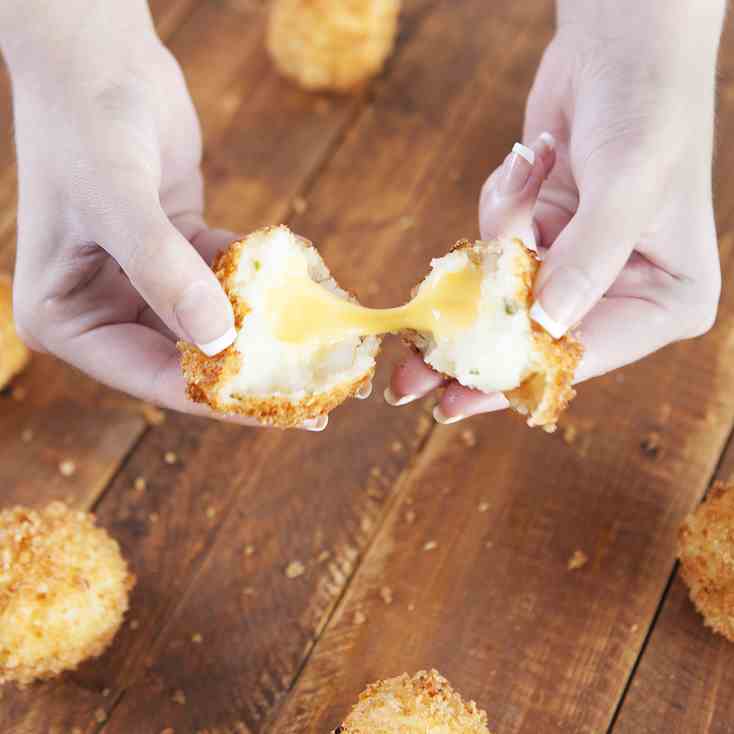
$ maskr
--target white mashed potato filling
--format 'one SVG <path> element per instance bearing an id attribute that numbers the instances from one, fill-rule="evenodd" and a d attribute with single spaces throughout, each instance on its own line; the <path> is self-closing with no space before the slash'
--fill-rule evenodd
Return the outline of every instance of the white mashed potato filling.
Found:
<path id="1" fill-rule="evenodd" d="M 517 388 L 532 371 L 533 345 L 531 325 L 524 295 L 527 289 L 522 277 L 526 252 L 520 243 L 514 240 L 504 240 L 500 242 L 478 242 L 450 253 L 431 262 L 432 270 L 419 288 L 419 292 L 447 272 L 469 267 L 473 261 L 482 269 L 481 295 L 476 319 L 470 327 L 446 335 L 436 335 L 424 332 L 419 334 L 416 344 L 422 351 L 426 362 L 439 372 L 456 378 L 461 384 L 484 392 L 503 391 Z"/>
<path id="2" fill-rule="evenodd" d="M 238 296 L 250 308 L 233 347 L 242 354 L 242 368 L 222 389 L 222 400 L 235 399 L 242 395 L 261 397 L 281 396 L 296 401 L 308 395 L 327 393 L 338 385 L 355 381 L 374 367 L 379 341 L 376 337 L 350 337 L 333 344 L 287 343 L 276 339 L 274 322 L 267 311 L 271 289 L 277 289 L 287 282 L 289 267 L 294 258 L 306 259 L 309 276 L 340 298 L 349 299 L 349 295 L 337 285 L 317 251 L 284 227 L 276 227 L 249 239 L 241 254 L 235 279 Z"/>

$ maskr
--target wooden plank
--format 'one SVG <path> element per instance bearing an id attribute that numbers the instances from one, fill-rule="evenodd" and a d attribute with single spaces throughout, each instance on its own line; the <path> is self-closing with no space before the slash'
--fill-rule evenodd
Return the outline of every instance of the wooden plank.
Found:
<path id="1" fill-rule="evenodd" d="M 179 452 L 188 468 L 175 488 L 177 505 L 190 506 L 189 492 L 220 486 L 229 518 L 213 539 L 211 532 L 198 542 L 213 544 L 199 567 L 160 571 L 151 583 L 166 589 L 163 600 L 147 606 L 141 600 L 140 646 L 151 653 L 149 676 L 133 679 L 105 730 L 114 734 L 138 729 L 218 732 L 262 731 L 277 709 L 383 517 L 387 494 L 408 462 L 405 452 L 432 424 L 423 405 L 396 411 L 377 400 L 368 404 L 350 404 L 337 412 L 328 431 L 319 437 L 263 434 L 230 444 L 208 428 L 194 454 Z M 487 69 L 497 69 L 497 59 L 486 57 L 494 35 L 505 38 L 509 28 L 488 17 L 481 3 L 433 6 L 392 65 L 393 71 L 307 195 L 308 210 L 294 221 L 297 230 L 315 239 L 341 282 L 376 300 L 391 302 L 404 298 L 433 251 L 438 253 L 459 236 L 475 231 L 476 192 L 491 163 L 499 159 L 520 125 L 519 108 L 513 129 L 506 128 L 473 160 L 467 148 L 483 137 L 478 128 L 483 110 L 467 113 L 481 98 L 491 99 L 496 89 Z M 224 212 L 249 187 L 244 178 L 217 188 L 212 204 Z M 540 41 L 523 40 L 517 47 L 530 84 L 531 66 L 540 52 Z M 170 588 L 181 576 L 196 572 L 177 608 Z M 247 225 L 259 221 L 257 208 L 268 200 L 256 194 L 243 199 L 257 209 L 242 216 Z M 142 469 L 159 456 L 163 446 L 147 451 L 147 446 L 133 458 Z M 293 559 L 304 563 L 305 574 L 290 580 L 284 572 Z M 202 463 L 232 477 L 229 482 L 208 477 Z M 244 168 L 250 158 L 226 147 L 228 157 Z M 157 605 L 174 612 L 157 639 L 162 613 Z M 448 173 L 464 165 L 473 185 Z M 100 511 L 117 512 L 112 491 Z M 160 547 L 144 563 L 159 570 Z M 432 49 L 433 73 L 424 66 L 426 50 Z M 160 516 L 176 522 L 172 503 Z M 297 131 L 282 139 L 302 146 Z M 384 386 L 387 372 L 384 365 L 377 383 L 378 391 Z M 253 464 L 243 476 L 241 462 L 246 455 Z M 200 520 L 194 515 L 192 535 L 197 538 Z M 385 263 L 400 262 L 387 277 Z M 416 209 L 420 214 L 412 224 L 405 221 Z M 393 342 L 386 363 L 398 352 Z M 283 185 L 280 176 L 267 186 Z M 344 203 L 344 191 L 350 192 L 348 207 Z M 273 120 L 259 110 L 258 119 Z M 124 473 L 129 485 L 134 473 Z M 169 529 L 168 544 L 176 543 Z M 244 552 L 251 543 L 254 555 Z"/>
<path id="2" fill-rule="evenodd" d="M 726 291 L 718 327 L 702 340 L 675 345 L 636 366 L 582 387 L 562 430 L 552 437 L 529 431 L 509 414 L 436 430 L 413 468 L 407 473 L 387 519 L 294 688 L 269 730 L 278 734 L 330 730 L 340 722 L 368 681 L 426 667 L 438 667 L 466 694 L 488 710 L 492 730 L 502 733 L 606 732 L 635 663 L 672 569 L 677 525 L 703 493 L 731 428 L 734 409 L 732 394 L 734 343 L 731 338 L 734 295 Z M 698 621 L 673 654 L 669 633 L 653 661 L 641 665 L 645 683 L 633 689 L 614 732 L 730 732 L 732 718 L 731 647 L 707 637 L 708 652 L 697 643 L 706 636 Z M 734 271 L 731 194 L 722 179 L 718 198 L 723 262 L 727 280 Z M 506 81 L 522 70 L 522 53 L 505 32 L 502 53 L 514 56 L 509 68 L 500 71 Z M 590 557 L 585 567 L 571 572 L 566 564 L 577 549 Z M 519 117 L 524 85 L 514 85 L 510 107 Z M 734 160 L 722 149 L 719 171 L 729 170 Z M 720 116 L 723 130 L 734 122 L 728 106 Z M 658 452 L 644 449 L 653 433 L 661 443 Z M 422 201 L 418 219 L 437 209 Z M 674 590 L 672 605 L 683 605 L 681 590 Z M 389 588 L 392 602 L 386 605 L 381 588 Z M 681 637 L 682 620 L 669 613 Z M 694 623 L 690 607 L 683 621 Z M 503 97 L 492 90 L 492 103 Z"/>
<path id="3" fill-rule="evenodd" d="M 689 599 L 686 588 L 677 571 L 670 588 L 613 727 L 614 734 L 656 734 L 664 728 L 666 734 L 729 734 L 734 720 L 734 645 L 706 629 Z M 727 174 L 734 162 L 734 157 L 723 144 L 718 151 L 716 201 L 720 224 L 720 239 L 723 252 L 730 253 L 734 247 L 734 207 L 731 203 L 731 186 Z M 734 26 L 727 24 L 720 62 L 721 83 L 718 122 L 721 140 L 734 125 Z M 730 283 L 732 277 L 730 268 L 725 277 L 725 301 L 720 313 L 717 329 L 730 344 L 734 324 Z M 730 442 L 715 478 L 725 481 L 734 480 L 734 444 Z M 689 493 L 688 511 L 692 509 L 701 496 L 701 491 Z M 726 371 L 720 362 L 727 356 L 725 351 L 718 359 L 721 381 L 725 380 Z"/>

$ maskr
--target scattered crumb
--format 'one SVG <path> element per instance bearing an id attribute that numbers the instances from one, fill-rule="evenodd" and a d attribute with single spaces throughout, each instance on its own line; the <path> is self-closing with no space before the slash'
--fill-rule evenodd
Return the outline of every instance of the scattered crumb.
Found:
<path id="1" fill-rule="evenodd" d="M 413 524 L 415 521 L 416 517 L 416 513 L 412 510 L 407 510 L 409 511 L 406 511 L 404 516 L 405 520 L 405 522 L 409 524 Z"/>
<path id="2" fill-rule="evenodd" d="M 245 546 L 244 551 L 244 555 L 247 557 L 254 555 L 255 551 L 255 546 L 251 544 L 249 544 Z"/>
<path id="3" fill-rule="evenodd" d="M 662 453 L 663 449 L 662 442 L 662 438 L 658 432 L 650 432 L 642 441 L 640 445 L 644 454 L 652 458 L 658 458 Z"/>
<path id="4" fill-rule="evenodd" d="M 11 393 L 11 397 L 15 400 L 19 402 L 24 401 L 27 395 L 27 391 L 25 387 L 17 386 L 12 389 Z"/>
<path id="5" fill-rule="evenodd" d="M 329 550 L 323 550 L 319 555 L 317 559 L 318 562 L 323 562 L 329 559 L 331 554 Z"/>
<path id="6" fill-rule="evenodd" d="M 407 607 L 408 611 L 412 612 L 415 611 L 415 604 L 412 602 L 407 605 Z"/>
<path id="7" fill-rule="evenodd" d="M 367 619 L 366 615 L 360 610 L 356 610 L 353 617 L 353 623 L 356 625 L 361 625 L 365 623 Z"/>
<path id="8" fill-rule="evenodd" d="M 637 624 L 633 624 L 630 629 L 633 634 L 637 632 L 639 629 L 639 625 Z"/>
<path id="9" fill-rule="evenodd" d="M 130 621 L 130 629 L 134 631 L 140 628 L 140 624 L 139 620 L 135 619 L 134 619 Z"/>
<path id="10" fill-rule="evenodd" d="M 66 459 L 60 462 L 58 467 L 60 472 L 62 476 L 67 477 L 72 477 L 76 472 L 77 467 L 74 461 Z"/>
<path id="11" fill-rule="evenodd" d="M 71 734 L 83 734 L 83 730 L 79 727 L 73 727 L 71 731 Z"/>
<path id="12" fill-rule="evenodd" d="M 21 433 L 21 441 L 25 443 L 29 443 L 33 440 L 34 436 L 33 430 L 29 428 L 25 428 Z"/>
<path id="13" fill-rule="evenodd" d="M 488 511 L 490 508 L 490 503 L 486 501 L 483 501 L 478 504 L 478 510 L 480 513 L 484 513 Z"/>
<path id="14" fill-rule="evenodd" d="M 406 231 L 414 227 L 416 222 L 414 217 L 410 216 L 404 216 L 399 219 L 399 226 L 401 230 Z"/>
<path id="15" fill-rule="evenodd" d="M 290 579 L 294 579 L 300 576 L 305 572 L 305 568 L 302 562 L 296 560 L 289 563 L 285 571 L 285 575 Z"/>
<path id="16" fill-rule="evenodd" d="M 378 466 L 373 466 L 370 470 L 370 475 L 375 478 L 381 478 L 382 476 L 382 469 Z"/>
<path id="17" fill-rule="evenodd" d="M 98 723 L 104 723 L 107 719 L 107 715 L 106 711 L 102 708 L 97 708 L 94 713 L 95 718 Z"/>
<path id="18" fill-rule="evenodd" d="M 390 587 L 384 585 L 380 590 L 380 596 L 386 605 L 390 605 L 393 600 L 393 593 Z"/>
<path id="19" fill-rule="evenodd" d="M 177 454 L 172 451 L 167 451 L 164 455 L 164 460 L 166 464 L 172 465 L 176 463 L 178 459 Z"/>
<path id="20" fill-rule="evenodd" d="M 146 490 L 147 483 L 144 477 L 140 476 L 135 479 L 133 485 L 134 489 L 138 492 L 142 492 Z"/>
<path id="21" fill-rule="evenodd" d="M 244 596 L 251 596 L 255 594 L 255 589 L 252 587 L 243 587 L 242 594 Z"/>
<path id="22" fill-rule="evenodd" d="M 477 438 L 475 432 L 471 429 L 466 429 L 461 432 L 461 439 L 466 446 L 470 448 L 476 447 L 477 443 Z"/>
<path id="23" fill-rule="evenodd" d="M 110 688 L 106 688 L 102 690 L 102 696 L 105 697 L 109 697 L 111 690 Z"/>
<path id="24" fill-rule="evenodd" d="M 300 215 L 306 212 L 308 208 L 308 203 L 303 197 L 297 196 L 293 201 L 293 208 L 296 213 Z"/>
<path id="25" fill-rule="evenodd" d="M 433 540 L 426 542 L 423 547 L 424 552 L 425 551 L 430 551 L 436 549 L 438 546 L 437 542 Z"/>
<path id="26" fill-rule="evenodd" d="M 587 564 L 588 560 L 588 556 L 580 549 L 575 551 L 569 560 L 567 565 L 569 570 L 571 571 L 579 569 L 583 567 Z"/>
<path id="27" fill-rule="evenodd" d="M 160 734 L 175 734 L 175 730 L 172 728 L 168 727 L 160 732 Z"/>
<path id="28" fill-rule="evenodd" d="M 198 632 L 192 635 L 191 639 L 193 643 L 198 644 L 202 644 L 203 642 L 203 637 L 200 632 L 199 634 Z"/>
<path id="29" fill-rule="evenodd" d="M 391 449 L 394 454 L 398 454 L 402 452 L 403 450 L 403 445 L 401 441 L 397 440 L 394 440 L 391 445 Z"/>
<path id="30" fill-rule="evenodd" d="M 160 516 L 158 512 L 154 512 L 149 514 L 149 519 L 152 524 L 156 524 L 159 520 Z"/>
<path id="31" fill-rule="evenodd" d="M 562 438 L 564 442 L 568 445 L 572 445 L 576 438 L 578 433 L 577 428 L 573 425 L 567 425 L 563 430 Z"/>
<path id="32" fill-rule="evenodd" d="M 140 409 L 141 413 L 149 426 L 158 426 L 164 423 L 166 419 L 165 413 L 154 405 L 146 403 L 141 403 Z"/>
<path id="33" fill-rule="evenodd" d="M 182 690 L 178 689 L 173 693 L 171 701 L 180 705 L 185 705 L 187 700 L 185 694 Z"/>
<path id="34" fill-rule="evenodd" d="M 206 517 L 211 520 L 215 517 L 217 512 L 216 508 L 212 506 L 212 507 L 207 508 L 206 513 Z"/>

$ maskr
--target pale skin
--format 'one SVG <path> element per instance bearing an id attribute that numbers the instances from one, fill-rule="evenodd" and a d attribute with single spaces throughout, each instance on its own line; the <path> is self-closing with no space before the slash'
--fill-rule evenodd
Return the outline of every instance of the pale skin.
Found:
<path id="1" fill-rule="evenodd" d="M 14 301 L 19 332 L 32 348 L 53 353 L 106 384 L 162 406 L 207 416 L 211 412 L 186 400 L 174 342 L 180 337 L 213 354 L 232 343 L 234 320 L 230 304 L 206 263 L 235 235 L 208 227 L 204 219 L 200 126 L 178 64 L 155 35 L 146 2 L 100 3 L 93 0 L 4 0 L 0 5 L 0 45 L 12 78 L 19 173 L 18 246 Z M 523 143 L 535 152 L 534 164 L 513 152 L 484 184 L 479 209 L 481 237 L 533 232 L 544 258 L 536 289 L 535 319 L 559 334 L 574 327 L 587 350 L 576 380 L 585 380 L 634 361 L 674 341 L 703 334 L 714 322 L 719 297 L 720 275 L 711 194 L 716 55 L 725 11 L 725 0 L 558 0 L 558 28 L 542 60 L 527 106 Z M 414 355 L 395 369 L 386 399 L 404 405 L 440 387 L 445 387 L 435 416 L 442 423 L 506 407 L 504 396 L 480 394 L 445 381 Z"/>

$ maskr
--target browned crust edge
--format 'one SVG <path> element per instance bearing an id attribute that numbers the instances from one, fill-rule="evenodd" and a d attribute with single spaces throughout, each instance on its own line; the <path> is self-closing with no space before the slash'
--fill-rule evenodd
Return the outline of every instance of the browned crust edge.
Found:
<path id="1" fill-rule="evenodd" d="M 30 351 L 17 334 L 12 317 L 12 281 L 9 275 L 0 272 L 0 391 L 8 386 L 12 380 L 24 370 L 30 361 Z"/>
<path id="2" fill-rule="evenodd" d="M 252 417 L 264 425 L 282 428 L 292 428 L 327 414 L 370 383 L 374 374 L 374 367 L 352 381 L 337 385 L 326 393 L 307 395 L 300 401 L 293 401 L 285 397 L 271 396 L 260 398 L 249 396 L 238 396 L 237 401 L 224 403 L 218 398 L 218 387 L 226 380 L 234 376 L 242 368 L 243 356 L 232 346 L 214 357 L 208 357 L 195 346 L 185 342 L 179 342 L 177 346 L 181 354 L 181 367 L 187 383 L 187 396 L 194 402 L 207 405 L 219 413 Z M 265 235 L 279 227 L 270 226 L 259 229 L 241 240 L 233 242 L 215 258 L 212 268 L 228 296 L 234 311 L 236 329 L 241 329 L 249 310 L 246 304 L 237 296 L 234 279 L 241 253 L 251 238 Z M 311 246 L 306 240 L 300 240 Z"/>
<path id="3" fill-rule="evenodd" d="M 678 553 L 682 578 L 688 587 L 691 601 L 703 618 L 705 625 L 728 640 L 734 643 L 734 483 L 726 484 L 719 481 L 712 487 L 706 500 L 683 521 L 678 534 Z M 729 558 L 722 555 L 721 543 L 726 546 Z"/>

